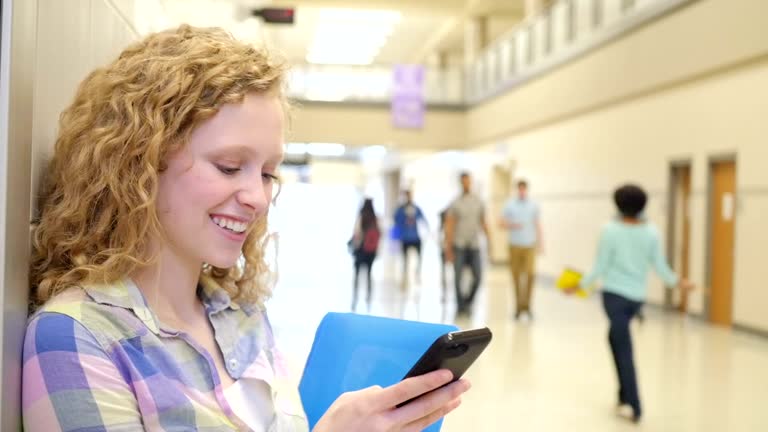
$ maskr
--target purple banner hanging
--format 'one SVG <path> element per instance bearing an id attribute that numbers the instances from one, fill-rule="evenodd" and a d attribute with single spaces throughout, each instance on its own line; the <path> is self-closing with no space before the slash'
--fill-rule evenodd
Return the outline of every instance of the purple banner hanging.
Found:
<path id="1" fill-rule="evenodd" d="M 424 92 L 425 70 L 423 66 L 419 65 L 395 65 L 393 71 L 393 81 L 391 103 L 391 107 L 393 126 L 397 128 L 403 128 L 418 129 L 423 127 L 425 110 Z"/>

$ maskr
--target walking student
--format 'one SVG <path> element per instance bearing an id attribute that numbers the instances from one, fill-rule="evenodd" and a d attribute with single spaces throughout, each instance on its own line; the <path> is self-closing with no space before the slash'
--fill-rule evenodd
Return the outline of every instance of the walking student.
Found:
<path id="1" fill-rule="evenodd" d="M 633 347 L 629 325 L 631 320 L 638 312 L 647 297 L 646 283 L 649 271 L 652 267 L 668 286 L 676 286 L 684 290 L 693 290 L 693 285 L 685 279 L 678 277 L 668 265 L 662 250 L 658 229 L 641 216 L 647 202 L 647 195 L 639 186 L 625 185 L 615 191 L 614 200 L 619 212 L 619 217 L 605 225 L 600 236 L 596 261 L 592 270 L 581 282 L 581 287 L 589 287 L 598 280 L 602 280 L 602 297 L 604 309 L 610 322 L 609 342 L 619 381 L 618 406 L 619 413 L 636 423 L 640 421 L 642 412 L 633 354 Z M 578 286 L 568 288 L 568 292 L 575 292 Z"/>
<path id="2" fill-rule="evenodd" d="M 517 183 L 518 194 L 516 198 L 511 199 L 505 204 L 501 220 L 501 227 L 508 231 L 509 264 L 515 292 L 516 304 L 515 319 L 519 319 L 524 312 L 532 319 L 531 304 L 535 279 L 535 262 L 537 253 L 542 250 L 542 233 L 540 221 L 540 210 L 538 204 L 529 198 L 527 181 L 522 180 Z"/>
<path id="3" fill-rule="evenodd" d="M 451 205 L 447 213 L 445 231 L 445 243 L 446 261 L 454 263 L 454 281 L 457 305 L 457 315 L 469 314 L 481 281 L 482 265 L 480 253 L 480 232 L 485 235 L 488 250 L 490 251 L 490 239 L 486 222 L 484 205 L 480 198 L 471 191 L 472 179 L 468 173 L 461 173 L 460 178 L 462 193 Z M 465 295 L 462 288 L 462 273 L 465 266 L 470 268 L 472 275 L 469 292 Z"/>
<path id="4" fill-rule="evenodd" d="M 415 250 L 417 256 L 416 279 L 418 284 L 420 278 L 422 258 L 421 254 L 422 248 L 422 243 L 418 228 L 419 221 L 427 227 L 427 223 L 422 211 L 413 201 L 412 192 L 407 189 L 404 193 L 405 202 L 396 210 L 394 218 L 395 229 L 398 234 L 401 241 L 403 258 L 403 270 L 402 283 L 404 288 L 407 285 L 409 264 L 409 252 L 411 249 Z"/>

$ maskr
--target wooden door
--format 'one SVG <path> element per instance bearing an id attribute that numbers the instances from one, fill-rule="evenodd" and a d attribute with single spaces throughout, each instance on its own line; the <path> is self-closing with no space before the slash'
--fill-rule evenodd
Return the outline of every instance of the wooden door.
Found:
<path id="1" fill-rule="evenodd" d="M 689 263 L 690 249 L 690 224 L 691 174 L 691 165 L 676 166 L 674 170 L 675 189 L 677 208 L 674 228 L 676 232 L 674 235 L 675 241 L 678 245 L 675 249 L 675 256 L 673 260 L 674 266 L 680 277 L 686 278 L 690 278 L 690 267 Z M 677 307 L 680 312 L 687 313 L 688 305 L 688 291 L 681 291 Z"/>
<path id="2" fill-rule="evenodd" d="M 733 277 L 734 269 L 734 233 L 736 213 L 736 164 L 732 161 L 712 163 L 711 167 L 712 189 L 711 221 L 710 234 L 711 243 L 710 266 L 711 271 L 710 278 L 709 318 L 711 322 L 716 324 L 730 326 L 732 322 Z"/>

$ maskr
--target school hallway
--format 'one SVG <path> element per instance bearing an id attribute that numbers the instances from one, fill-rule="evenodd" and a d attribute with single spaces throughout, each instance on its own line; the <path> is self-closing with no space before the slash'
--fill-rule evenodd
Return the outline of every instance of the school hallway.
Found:
<path id="1" fill-rule="evenodd" d="M 0 431 L 22 430 L 23 352 L 30 301 L 36 294 L 29 275 L 36 222 L 40 222 L 53 159 L 68 121 L 61 113 L 71 105 L 83 80 L 153 33 L 188 25 L 219 28 L 249 46 L 266 48 L 289 69 L 280 73 L 285 126 L 279 167 L 276 149 L 266 166 L 263 139 L 250 139 L 262 178 L 279 177 L 280 192 L 268 215 L 266 260 L 276 276 L 273 296 L 266 304 L 270 320 L 298 385 L 318 325 L 328 312 L 351 312 L 354 261 L 347 248 L 364 200 L 371 199 L 383 240 L 373 267 L 373 296 L 367 306 L 365 276 L 361 276 L 356 313 L 472 328 L 489 326 L 494 340 L 467 373 L 473 387 L 443 425 L 442 432 L 766 432 L 768 422 L 768 291 L 765 286 L 768 202 L 768 97 L 768 0 L 156 0 L 0 0 L 0 332 Z M 614 193 L 628 185 L 641 189 L 647 200 L 637 217 L 658 237 L 655 250 L 679 277 L 697 287 L 684 297 L 655 276 L 631 286 L 647 298 L 644 321 L 630 323 L 642 410 L 642 421 L 637 425 L 615 414 L 618 381 L 608 341 L 608 324 L 599 293 L 584 299 L 566 296 L 553 283 L 566 268 L 584 273 L 593 267 L 605 224 L 623 215 Z M 471 316 L 457 319 L 452 267 L 447 269 L 447 290 L 441 285 L 441 221 L 453 230 L 458 207 L 475 207 L 474 239 L 449 238 L 454 246 L 480 245 L 484 273 Z M 535 318 L 515 320 L 507 244 L 522 224 L 507 209 L 526 200 L 536 204 L 526 230 L 545 251 L 535 259 L 538 276 L 532 307 Z M 401 251 L 390 230 L 404 206 L 422 236 L 423 269 L 403 284 Z M 98 175 L 118 175 L 103 167 L 86 173 L 105 198 L 138 179 L 163 177 L 171 139 L 158 152 L 134 151 L 147 176 L 119 175 L 120 181 L 102 182 Z M 146 113 L 128 120 L 136 125 L 169 128 L 165 138 L 202 124 L 184 121 L 148 122 Z M 158 207 L 150 184 L 133 210 Z M 363 352 L 364 363 L 379 371 L 396 369 Z M 182 88 L 186 74 L 169 74 L 167 91 Z M 126 133 L 122 144 L 128 149 L 148 142 Z M 223 98 L 198 118 L 202 120 L 225 105 Z M 101 148 L 96 140 L 85 140 L 78 149 Z M 179 55 L 168 57 L 187 65 L 195 56 Z M 454 205 L 467 193 L 477 205 Z M 214 218 L 223 207 L 218 202 L 207 211 Z M 231 216 L 252 211 L 238 203 Z M 352 358 L 333 351 L 333 362 Z M 392 335 L 365 328 L 367 336 Z M 99 149 L 94 155 L 124 155 Z M 366 211 L 366 229 L 374 218 Z M 95 122 L 89 133 L 103 131 Z M 686 313 L 672 311 L 680 303 Z"/>
<path id="2" fill-rule="evenodd" d="M 493 342 L 467 373 L 473 387 L 459 409 L 447 417 L 443 432 L 477 431 L 598 432 L 606 431 L 703 432 L 768 430 L 768 412 L 762 408 L 768 397 L 768 339 L 709 325 L 696 318 L 686 318 L 653 306 L 645 308 L 645 322 L 631 325 L 644 415 L 640 425 L 632 424 L 613 413 L 617 381 L 607 342 L 607 321 L 597 295 L 584 300 L 563 295 L 546 281 L 538 283 L 533 302 L 535 319 L 514 321 L 510 278 L 504 265 L 486 269 L 472 316 L 454 321 L 455 303 L 451 285 L 452 271 L 448 271 L 447 303 L 442 305 L 438 249 L 433 239 L 425 241 L 421 285 L 412 276 L 408 290 L 402 291 L 400 254 L 391 245 L 383 244 L 381 257 L 374 264 L 374 290 L 370 314 L 414 320 L 454 323 L 462 329 L 487 326 L 493 331 Z M 352 288 L 352 261 L 344 244 L 351 231 L 348 224 L 339 223 L 339 213 L 313 210 L 313 223 L 294 225 L 289 219 L 303 217 L 291 207 L 300 201 L 311 208 L 339 208 L 353 204 L 353 192 L 346 195 L 340 190 L 293 184 L 285 189 L 274 215 L 293 228 L 279 236 L 279 283 L 268 306 L 277 337 L 298 375 L 311 347 L 314 331 L 326 311 L 349 312 Z M 363 283 L 357 312 L 367 313 Z"/>

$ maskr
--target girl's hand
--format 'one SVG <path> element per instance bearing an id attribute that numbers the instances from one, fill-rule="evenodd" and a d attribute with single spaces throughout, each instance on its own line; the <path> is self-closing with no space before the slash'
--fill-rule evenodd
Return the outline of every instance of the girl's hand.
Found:
<path id="1" fill-rule="evenodd" d="M 446 385 L 453 378 L 449 370 L 440 370 L 404 380 L 387 388 L 376 386 L 353 392 L 344 393 L 335 401 L 314 428 L 313 432 L 362 431 L 369 432 L 418 432 L 440 419 L 460 405 L 461 401 L 460 396 L 472 386 L 468 381 L 462 380 Z M 395 406 L 418 396 L 418 398 L 399 408 Z"/>

